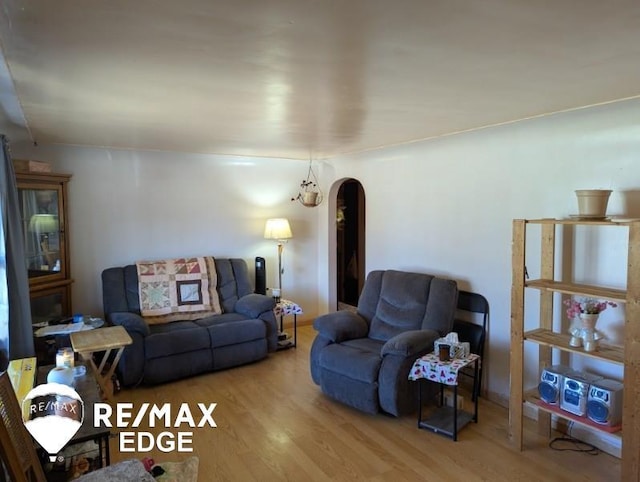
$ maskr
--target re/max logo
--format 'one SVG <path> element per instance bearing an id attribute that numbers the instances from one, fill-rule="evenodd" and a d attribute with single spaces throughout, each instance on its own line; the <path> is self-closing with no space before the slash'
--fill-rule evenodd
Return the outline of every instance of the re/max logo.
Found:
<path id="1" fill-rule="evenodd" d="M 216 403 L 205 404 L 197 403 L 199 414 L 197 423 L 188 403 L 181 403 L 177 411 L 172 410 L 171 404 L 167 403 L 160 405 L 143 403 L 134 416 L 134 408 L 132 403 L 117 403 L 115 411 L 115 427 L 120 428 L 138 428 L 145 419 L 149 427 L 178 428 L 185 425 L 191 428 L 210 426 L 212 429 L 217 427 L 212 415 L 217 405 Z M 155 436 L 150 432 L 123 432 L 119 432 L 119 448 L 121 452 L 150 452 L 154 447 L 163 452 L 170 452 L 176 450 L 180 452 L 193 452 L 191 431 L 180 431 L 176 433 L 165 431 Z M 113 410 L 109 404 L 97 402 L 94 406 L 94 426 L 100 428 L 101 424 L 109 428 L 114 426 L 112 422 Z"/>

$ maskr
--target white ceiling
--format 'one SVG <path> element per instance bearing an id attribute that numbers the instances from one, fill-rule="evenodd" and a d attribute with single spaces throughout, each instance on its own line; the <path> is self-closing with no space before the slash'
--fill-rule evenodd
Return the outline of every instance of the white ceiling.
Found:
<path id="1" fill-rule="evenodd" d="M 640 95 L 640 0 L 107 0 L 2 0 L 0 11 L 0 43 L 17 96 L 0 80 L 0 100 L 5 118 L 17 125 L 25 121 L 31 136 L 36 142 L 209 153 L 310 159 L 367 150 Z M 19 115 L 9 110 L 17 105 Z"/>

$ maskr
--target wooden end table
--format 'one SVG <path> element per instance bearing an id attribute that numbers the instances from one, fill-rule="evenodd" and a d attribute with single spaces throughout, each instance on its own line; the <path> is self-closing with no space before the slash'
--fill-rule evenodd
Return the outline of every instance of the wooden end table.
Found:
<path id="1" fill-rule="evenodd" d="M 104 397 L 108 400 L 112 400 L 113 393 L 108 384 L 113 374 L 125 347 L 132 343 L 132 339 L 127 332 L 124 327 L 118 325 L 87 331 L 81 331 L 70 334 L 70 338 L 73 350 L 78 353 L 83 360 L 90 366 L 103 393 Z M 105 372 L 106 363 L 110 355 L 113 350 L 117 350 L 115 357 L 109 369 Z M 105 351 L 98 367 L 96 365 L 93 358 L 94 353 Z"/>

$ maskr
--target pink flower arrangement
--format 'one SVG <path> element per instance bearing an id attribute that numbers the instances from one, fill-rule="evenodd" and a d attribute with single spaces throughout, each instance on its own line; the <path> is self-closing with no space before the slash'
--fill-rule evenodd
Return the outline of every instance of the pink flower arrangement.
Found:
<path id="1" fill-rule="evenodd" d="M 572 299 L 564 300 L 564 304 L 568 307 L 566 313 L 569 319 L 573 319 L 582 313 L 587 314 L 598 314 L 605 310 L 608 306 L 615 307 L 618 305 L 614 302 L 597 300 L 593 298 L 583 298 L 582 300 Z"/>

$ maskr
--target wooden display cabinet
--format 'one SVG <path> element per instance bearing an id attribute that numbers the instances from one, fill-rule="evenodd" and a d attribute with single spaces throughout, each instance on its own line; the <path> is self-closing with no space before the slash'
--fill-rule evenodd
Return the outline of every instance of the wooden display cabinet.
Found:
<path id="1" fill-rule="evenodd" d="M 536 390 L 526 391 L 524 387 L 524 342 L 538 345 L 538 374 L 545 366 L 552 365 L 552 350 L 585 356 L 624 367 L 624 383 L 622 431 L 617 433 L 622 437 L 622 451 L 621 472 L 623 481 L 640 481 L 640 405 L 637 401 L 640 384 L 640 292 L 640 221 L 619 222 L 606 220 L 598 221 L 543 219 L 532 220 L 518 219 L 513 221 L 511 319 L 509 437 L 518 450 L 523 450 L 523 404 L 528 403 L 538 408 L 538 427 L 540 433 L 550 434 L 551 414 L 580 423 L 569 413 L 564 414 L 560 411 L 549 411 L 536 403 Z M 581 284 L 554 279 L 554 262 L 556 255 L 556 226 L 579 225 L 607 228 L 628 227 L 627 278 L 626 289 L 613 289 L 600 286 Z M 603 345 L 597 351 L 589 352 L 569 345 L 569 336 L 553 330 L 553 299 L 554 293 L 593 297 L 625 304 L 624 347 Z M 528 225 L 539 225 L 541 234 L 540 257 L 540 279 L 528 280 L 526 276 L 526 249 L 527 229 Z M 535 329 L 525 331 L 525 289 L 534 289 L 540 291 L 540 318 Z"/>
<path id="2" fill-rule="evenodd" d="M 68 235 L 67 210 L 67 185 L 72 175 L 64 174 L 16 171 L 16 176 L 22 229 L 25 243 L 25 262 L 28 272 L 32 317 L 32 321 L 36 326 L 71 316 L 71 286 Z"/>

